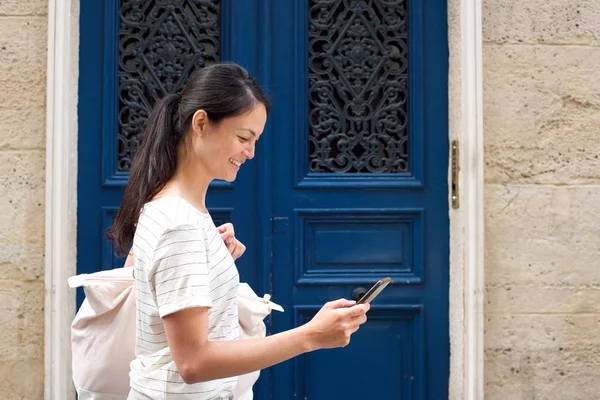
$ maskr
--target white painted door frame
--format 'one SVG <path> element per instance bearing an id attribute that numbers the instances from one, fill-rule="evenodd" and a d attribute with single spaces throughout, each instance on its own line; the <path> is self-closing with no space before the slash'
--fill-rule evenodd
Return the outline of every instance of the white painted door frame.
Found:
<path id="1" fill-rule="evenodd" d="M 461 130 L 457 135 L 462 146 L 461 165 L 462 169 L 459 181 L 465 183 L 461 189 L 462 203 L 461 217 L 454 222 L 459 226 L 451 231 L 464 236 L 459 238 L 452 237 L 451 243 L 463 243 L 463 296 L 459 299 L 450 299 L 454 303 L 455 310 L 462 307 L 463 332 L 462 373 L 463 378 L 462 393 L 456 397 L 471 400 L 484 400 L 484 214 L 484 156 L 482 46 L 482 7 L 481 0 L 460 0 L 460 71 L 461 87 L 460 94 L 454 98 L 450 97 L 450 101 L 461 100 L 460 124 Z"/>
<path id="2" fill-rule="evenodd" d="M 79 25 L 79 0 L 49 0 L 48 9 L 48 55 L 47 78 L 46 151 L 46 180 L 45 273 L 46 296 L 45 301 L 45 342 L 44 346 L 45 364 L 45 381 L 44 400 L 74 400 L 74 394 L 71 376 L 70 327 L 75 311 L 75 292 L 67 286 L 67 278 L 76 272 L 77 184 L 77 97 Z"/>
<path id="3" fill-rule="evenodd" d="M 70 341 L 70 326 L 75 310 L 75 292 L 67 287 L 67 278 L 76 273 L 77 188 L 77 97 L 79 30 L 79 0 L 49 0 L 47 94 L 46 200 L 45 331 L 45 400 L 57 400 L 74 399 L 71 376 Z M 451 277 L 463 296 L 450 296 L 451 357 L 450 378 L 450 399 L 483 400 L 483 355 L 483 182 L 484 166 L 483 161 L 481 0 L 449 0 L 449 8 L 460 3 L 460 27 L 450 26 L 449 32 L 460 32 L 460 65 L 450 65 L 450 69 L 460 70 L 460 93 L 450 93 L 450 102 L 460 102 L 460 111 L 450 125 L 461 127 L 453 134 L 461 143 L 460 194 L 462 198 L 461 210 L 450 210 L 451 230 L 451 243 L 459 243 L 463 249 L 457 257 L 451 257 L 450 273 L 460 273 L 461 277 Z"/>

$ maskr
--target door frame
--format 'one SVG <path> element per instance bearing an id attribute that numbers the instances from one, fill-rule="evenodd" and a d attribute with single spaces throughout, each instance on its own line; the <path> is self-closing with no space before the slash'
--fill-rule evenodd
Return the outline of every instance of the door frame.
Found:
<path id="1" fill-rule="evenodd" d="M 449 209 L 450 227 L 450 366 L 449 399 L 475 400 L 484 398 L 483 349 L 484 234 L 483 191 L 484 187 L 482 89 L 482 29 L 481 0 L 448 0 L 448 34 L 450 50 L 449 67 L 449 140 L 458 140 L 461 148 L 460 156 L 459 193 L 462 203 L 459 209 Z M 78 124 L 77 120 L 79 61 L 79 0 L 48 0 L 48 44 L 46 126 L 46 153 L 45 294 L 44 400 L 75 399 L 71 376 L 70 337 L 70 326 L 75 314 L 75 291 L 67 287 L 67 278 L 76 273 L 77 185 L 77 150 Z"/>

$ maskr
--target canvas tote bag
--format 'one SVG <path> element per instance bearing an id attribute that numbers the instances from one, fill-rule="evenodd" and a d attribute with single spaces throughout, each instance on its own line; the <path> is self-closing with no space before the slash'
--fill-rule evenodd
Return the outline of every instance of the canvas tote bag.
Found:
<path id="1" fill-rule="evenodd" d="M 135 357 L 136 316 L 133 268 L 118 268 L 112 270 L 102 271 L 91 274 L 82 274 L 69 278 L 68 283 L 71 288 L 83 287 L 85 299 L 75 317 L 71 327 L 71 340 L 73 381 L 80 400 L 126 400 L 130 387 L 129 377 L 130 363 Z M 263 320 L 273 310 L 284 312 L 282 307 L 270 301 L 268 294 L 261 298 L 245 283 L 240 283 L 238 295 L 238 308 L 240 328 L 240 339 L 247 339 L 265 337 L 266 327 Z M 260 375 L 260 370 L 240 377 L 234 392 L 235 399 L 244 400 L 251 400 L 253 396 L 252 387 Z"/>

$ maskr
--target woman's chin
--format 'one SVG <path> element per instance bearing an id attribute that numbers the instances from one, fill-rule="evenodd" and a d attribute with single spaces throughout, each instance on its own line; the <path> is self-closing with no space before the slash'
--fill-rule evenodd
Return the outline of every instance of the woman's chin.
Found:
<path id="1" fill-rule="evenodd" d="M 237 173 L 233 173 L 235 174 L 229 174 L 225 177 L 221 179 L 223 180 L 230 183 L 234 182 L 237 176 Z"/>

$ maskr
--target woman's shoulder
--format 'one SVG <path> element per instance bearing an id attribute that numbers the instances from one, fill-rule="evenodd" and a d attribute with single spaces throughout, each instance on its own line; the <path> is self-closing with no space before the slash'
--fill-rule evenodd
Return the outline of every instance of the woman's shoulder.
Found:
<path id="1" fill-rule="evenodd" d="M 200 212 L 184 199 L 180 197 L 166 197 L 146 203 L 141 212 L 139 220 L 139 224 L 149 225 L 146 227 L 157 235 L 159 235 L 167 231 L 178 229 L 184 227 L 196 227 L 205 230 L 210 221 L 210 216 Z"/>
<path id="2" fill-rule="evenodd" d="M 173 245 L 175 243 L 192 243 L 199 239 L 205 240 L 210 231 L 210 226 L 213 225 L 210 216 L 201 213 L 181 198 L 171 197 L 166 197 L 158 200 L 154 200 L 145 204 L 141 211 L 136 228 L 134 239 L 134 253 L 138 252 L 137 257 L 152 257 L 157 249 Z"/>

